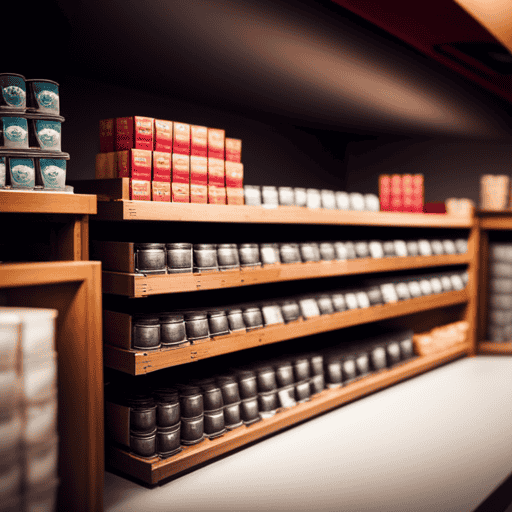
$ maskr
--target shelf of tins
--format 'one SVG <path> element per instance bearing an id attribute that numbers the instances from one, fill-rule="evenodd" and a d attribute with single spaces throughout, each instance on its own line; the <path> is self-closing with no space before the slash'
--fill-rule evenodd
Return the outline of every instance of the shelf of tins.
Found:
<path id="1" fill-rule="evenodd" d="M 499 211 L 485 210 L 477 210 L 475 213 L 479 223 L 480 229 L 487 230 L 512 230 L 512 210 Z"/>
<path id="2" fill-rule="evenodd" d="M 369 308 L 346 311 L 299 320 L 285 324 L 272 325 L 247 332 L 234 332 L 227 335 L 210 338 L 179 347 L 140 351 L 121 348 L 126 346 L 131 334 L 130 315 L 104 311 L 104 362 L 107 367 L 133 375 L 140 375 L 220 355 L 297 338 L 344 328 L 451 306 L 470 302 L 470 296 L 467 288 L 463 290 L 416 298 L 400 302 L 373 306 Z"/>
<path id="3" fill-rule="evenodd" d="M 148 484 L 153 485 L 200 465 L 247 444 L 330 410 L 406 379 L 425 372 L 460 357 L 470 354 L 472 350 L 471 343 L 464 343 L 433 355 L 418 357 L 391 369 L 386 369 L 339 388 L 327 389 L 312 397 L 310 401 L 280 410 L 273 417 L 263 419 L 249 426 L 242 426 L 229 432 L 218 438 L 210 440 L 206 439 L 197 445 L 186 447 L 178 454 L 166 459 L 157 458 L 142 458 L 112 446 L 107 446 L 106 454 L 109 465 L 113 468 Z"/>

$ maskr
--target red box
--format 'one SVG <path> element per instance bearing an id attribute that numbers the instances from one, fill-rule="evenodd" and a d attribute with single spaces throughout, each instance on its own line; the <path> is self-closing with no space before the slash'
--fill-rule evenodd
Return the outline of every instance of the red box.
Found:
<path id="1" fill-rule="evenodd" d="M 116 178 L 128 177 L 137 180 L 151 181 L 152 171 L 152 151 L 136 149 L 131 149 L 124 151 L 118 151 L 116 155 L 117 164 L 116 167 Z"/>
<path id="2" fill-rule="evenodd" d="M 172 183 L 181 183 L 189 185 L 190 181 L 190 157 L 187 155 L 172 153 Z"/>
<path id="3" fill-rule="evenodd" d="M 153 150 L 153 119 L 139 116 L 115 118 L 115 151 L 133 149 Z"/>
<path id="4" fill-rule="evenodd" d="M 221 129 L 208 128 L 208 158 L 215 158 L 223 160 L 225 159 L 225 130 Z"/>
<path id="5" fill-rule="evenodd" d="M 233 188 L 227 187 L 226 189 L 227 203 L 229 205 L 244 205 L 244 192 L 243 188 Z"/>
<path id="6" fill-rule="evenodd" d="M 208 157 L 208 185 L 220 187 L 225 187 L 225 161 L 221 159 Z"/>
<path id="7" fill-rule="evenodd" d="M 174 122 L 173 129 L 173 153 L 177 154 L 185 155 L 190 156 L 190 124 L 180 123 Z"/>
<path id="8" fill-rule="evenodd" d="M 104 153 L 107 152 L 112 152 L 115 150 L 114 143 L 114 118 L 100 120 L 99 124 L 100 140 L 100 152 Z"/>
<path id="9" fill-rule="evenodd" d="M 155 119 L 154 122 L 154 151 L 172 153 L 173 145 L 173 122 L 171 121 Z"/>
<path id="10" fill-rule="evenodd" d="M 190 184 L 190 202 L 192 203 L 207 204 L 208 200 L 208 196 L 207 185 Z"/>
<path id="11" fill-rule="evenodd" d="M 391 211 L 391 177 L 388 175 L 379 175 L 379 191 L 380 211 Z"/>
<path id="12" fill-rule="evenodd" d="M 403 206 L 402 211 L 405 212 L 412 212 L 413 210 L 413 195 L 411 194 L 404 194 L 402 204 L 403 202 Z"/>
<path id="13" fill-rule="evenodd" d="M 445 214 L 446 212 L 445 202 L 429 202 L 424 204 L 424 212 L 427 213 Z"/>
<path id="14" fill-rule="evenodd" d="M 225 160 L 230 162 L 241 163 L 241 147 L 242 143 L 241 139 L 225 138 Z"/>
<path id="15" fill-rule="evenodd" d="M 226 187 L 220 187 L 208 185 L 208 204 L 221 204 L 226 205 Z"/>
<path id="16" fill-rule="evenodd" d="M 187 183 L 174 183 L 174 181 L 171 185 L 172 198 L 172 202 L 185 203 L 190 203 L 190 185 Z"/>
<path id="17" fill-rule="evenodd" d="M 190 181 L 191 185 L 207 185 L 208 181 L 208 160 L 206 157 L 198 156 L 190 156 Z"/>
<path id="18" fill-rule="evenodd" d="M 391 211 L 395 212 L 399 212 L 403 211 L 403 199 L 402 195 L 391 195 L 391 200 L 390 204 L 391 208 Z"/>
<path id="19" fill-rule="evenodd" d="M 190 150 L 190 154 L 193 156 L 204 157 L 208 157 L 208 130 L 206 126 L 201 126 L 191 125 L 190 130 L 191 143 Z"/>
<path id="20" fill-rule="evenodd" d="M 413 196 L 412 208 L 412 212 L 419 213 L 423 213 L 424 203 L 424 197 L 422 196 Z"/>
<path id="21" fill-rule="evenodd" d="M 171 182 L 171 153 L 165 152 L 160 152 L 154 151 L 152 161 L 153 159 L 153 166 L 152 180 L 159 182 Z"/>
<path id="22" fill-rule="evenodd" d="M 147 181 L 141 180 L 130 179 L 130 200 L 138 200 L 151 201 L 151 181 Z"/>
<path id="23" fill-rule="evenodd" d="M 95 179 L 106 179 L 115 178 L 116 176 L 117 161 L 116 158 L 117 152 L 107 152 L 105 153 L 99 153 L 96 155 L 95 170 Z"/>
<path id="24" fill-rule="evenodd" d="M 226 187 L 233 188 L 243 188 L 243 164 L 225 160 L 225 179 Z"/>
<path id="25" fill-rule="evenodd" d="M 152 181 L 152 201 L 163 202 L 171 202 L 171 186 L 170 182 Z"/>

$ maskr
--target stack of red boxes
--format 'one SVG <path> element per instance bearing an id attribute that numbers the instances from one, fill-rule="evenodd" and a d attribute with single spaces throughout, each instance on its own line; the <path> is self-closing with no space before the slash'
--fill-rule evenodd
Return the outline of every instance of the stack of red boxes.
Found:
<path id="1" fill-rule="evenodd" d="M 241 161 L 241 140 L 225 138 L 224 130 L 144 117 L 134 116 L 128 117 L 100 120 L 100 152 L 96 159 L 96 179 L 130 177 L 130 200 L 143 200 L 222 204 L 243 204 L 243 165 Z"/>
<path id="2" fill-rule="evenodd" d="M 423 175 L 419 174 L 412 175 L 408 174 L 401 175 L 397 174 L 391 175 L 379 175 L 379 195 L 381 211 L 406 212 L 412 212 L 419 213 L 423 212 L 424 196 L 424 180 Z"/>

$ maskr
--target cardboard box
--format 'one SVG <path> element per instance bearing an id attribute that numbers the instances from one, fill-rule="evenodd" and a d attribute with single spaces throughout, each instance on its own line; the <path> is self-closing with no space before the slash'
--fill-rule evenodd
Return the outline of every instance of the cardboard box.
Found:
<path id="1" fill-rule="evenodd" d="M 130 149 L 129 150 L 117 152 L 116 159 L 117 163 L 116 168 L 116 178 L 128 177 L 137 180 L 151 181 L 152 175 L 152 150 Z"/>
<path id="2" fill-rule="evenodd" d="M 192 184 L 190 186 L 190 202 L 200 204 L 208 204 L 208 190 L 207 185 Z"/>
<path id="3" fill-rule="evenodd" d="M 152 201 L 165 202 L 171 202 L 171 186 L 170 182 L 152 181 Z"/>
<path id="4" fill-rule="evenodd" d="M 95 176 L 96 179 L 109 179 L 117 177 L 116 175 L 117 171 L 117 156 L 116 152 L 111 152 L 103 153 L 99 153 L 96 155 Z"/>
<path id="5" fill-rule="evenodd" d="M 198 156 L 190 156 L 190 183 L 196 185 L 202 185 L 206 186 L 208 182 L 208 160 L 206 157 Z"/>
<path id="6" fill-rule="evenodd" d="M 206 157 L 208 156 L 208 131 L 207 127 L 203 126 L 191 125 L 190 129 L 191 143 L 191 156 Z"/>
<path id="7" fill-rule="evenodd" d="M 171 187 L 171 191 L 172 195 L 171 200 L 172 202 L 185 203 L 190 203 L 190 187 L 189 183 L 178 183 L 172 182 Z"/>
<path id="8" fill-rule="evenodd" d="M 212 158 L 208 157 L 208 185 L 220 187 L 225 187 L 225 161 L 221 159 L 217 158 Z"/>
<path id="9" fill-rule="evenodd" d="M 173 154 L 179 154 L 189 156 L 190 154 L 190 125 L 185 123 L 180 123 L 174 122 L 173 129 Z"/>
<path id="10" fill-rule="evenodd" d="M 215 158 L 223 160 L 225 159 L 225 130 L 222 129 L 208 128 L 208 158 Z"/>
<path id="11" fill-rule="evenodd" d="M 235 188 L 227 187 L 226 189 L 227 203 L 229 205 L 243 205 L 245 204 L 244 199 L 244 189 L 242 188 Z"/>
<path id="12" fill-rule="evenodd" d="M 226 187 L 233 188 L 243 188 L 243 174 L 244 169 L 242 163 L 237 163 L 230 161 L 225 160 L 225 181 Z"/>
<path id="13" fill-rule="evenodd" d="M 380 211 L 391 211 L 391 177 L 388 175 L 379 175 L 379 191 Z"/>
<path id="14" fill-rule="evenodd" d="M 156 151 L 154 151 L 152 157 L 152 180 L 160 182 L 166 182 L 170 183 L 171 179 L 171 164 L 172 162 L 171 153 Z"/>
<path id="15" fill-rule="evenodd" d="M 190 156 L 180 154 L 172 153 L 172 182 L 177 183 L 190 184 Z"/>
<path id="16" fill-rule="evenodd" d="M 225 160 L 230 162 L 241 163 L 241 147 L 242 143 L 241 139 L 225 138 Z"/>
<path id="17" fill-rule="evenodd" d="M 138 116 L 115 118 L 115 137 L 114 146 L 116 151 L 132 149 L 153 150 L 153 124 L 154 120 L 150 118 Z"/>
<path id="18" fill-rule="evenodd" d="M 221 204 L 226 205 L 226 187 L 219 187 L 211 185 L 208 185 L 208 204 Z"/>
<path id="19" fill-rule="evenodd" d="M 115 150 L 114 141 L 114 118 L 100 120 L 99 124 L 100 140 L 100 152 L 104 153 L 108 152 L 112 152 Z"/>
<path id="20" fill-rule="evenodd" d="M 138 200 L 151 201 L 151 181 L 140 180 L 130 179 L 130 200 Z"/>
<path id="21" fill-rule="evenodd" d="M 155 119 L 154 122 L 154 151 L 164 152 L 168 153 L 172 153 L 173 147 L 173 122 L 171 121 Z"/>

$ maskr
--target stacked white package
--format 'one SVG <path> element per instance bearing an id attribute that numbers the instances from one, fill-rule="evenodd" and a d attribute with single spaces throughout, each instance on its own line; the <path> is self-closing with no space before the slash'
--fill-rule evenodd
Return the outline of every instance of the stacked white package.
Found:
<path id="1" fill-rule="evenodd" d="M 55 326 L 57 311 L 48 309 L 16 308 L 0 307 L 0 510 L 16 510 L 20 511 L 37 510 L 54 511 L 58 485 L 57 377 L 57 355 L 55 349 Z"/>

